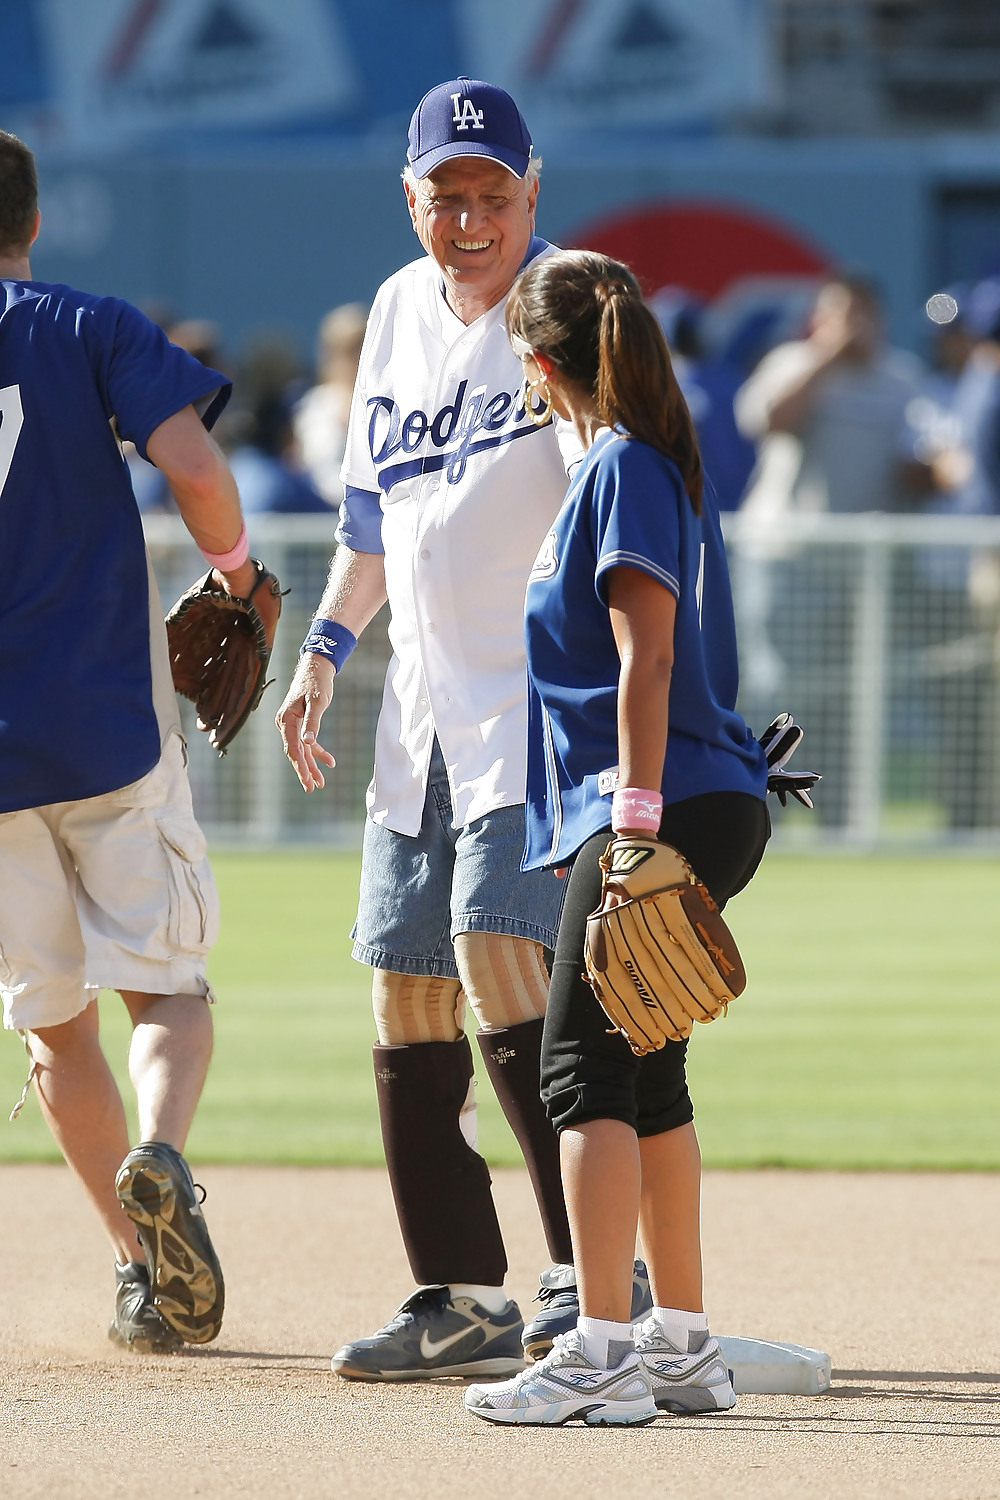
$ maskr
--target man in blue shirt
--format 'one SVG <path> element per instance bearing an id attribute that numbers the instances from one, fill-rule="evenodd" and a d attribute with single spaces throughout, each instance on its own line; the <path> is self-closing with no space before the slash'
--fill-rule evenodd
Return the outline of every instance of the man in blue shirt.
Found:
<path id="1" fill-rule="evenodd" d="M 111 1339 L 137 1350 L 162 1352 L 215 1338 L 222 1321 L 223 1281 L 182 1151 L 213 1049 L 205 963 L 217 928 L 217 900 L 201 832 L 194 820 L 161 609 L 120 444 L 127 439 L 166 476 L 188 528 L 230 593 L 248 595 L 257 573 L 246 555 L 238 493 L 226 463 L 207 431 L 230 397 L 229 381 L 168 342 L 160 329 L 126 302 L 32 281 L 28 254 L 39 227 L 34 159 L 22 142 L 0 131 L 0 545 L 5 581 L 0 607 L 0 986 L 5 1026 L 23 1035 L 42 1114 L 98 1214 L 115 1252 L 117 1292 Z M 130 1152 L 123 1104 L 98 1040 L 97 994 L 102 987 L 119 990 L 134 1023 L 129 1068 L 137 1093 L 141 1143 Z"/>

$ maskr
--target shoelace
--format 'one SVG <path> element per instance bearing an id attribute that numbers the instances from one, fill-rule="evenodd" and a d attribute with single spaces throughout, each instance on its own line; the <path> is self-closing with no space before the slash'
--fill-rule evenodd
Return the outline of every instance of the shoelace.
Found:
<path id="1" fill-rule="evenodd" d="M 422 1311 L 428 1311 L 435 1307 L 442 1308 L 448 1300 L 446 1288 L 430 1288 L 421 1293 L 414 1294 L 375 1335 L 389 1334 L 403 1328 L 409 1323 L 415 1322 Z"/>
<path id="2" fill-rule="evenodd" d="M 654 1333 L 644 1334 L 637 1332 L 635 1338 L 635 1349 L 640 1353 L 648 1351 L 670 1353 L 683 1358 L 686 1352 L 673 1345 L 659 1329 Z M 663 1340 L 658 1344 L 656 1340 Z"/>
<path id="3" fill-rule="evenodd" d="M 8 1116 L 10 1122 L 15 1121 L 21 1112 L 27 1100 L 30 1089 L 38 1069 L 38 1063 L 33 1057 L 31 1052 L 27 1034 L 24 1032 L 20 1032 L 30 1064 L 29 1071 L 19 1098 Z"/>
<path id="4" fill-rule="evenodd" d="M 571 1330 L 564 1333 L 556 1335 L 549 1353 L 541 1360 L 529 1365 L 514 1378 L 517 1384 L 524 1383 L 534 1375 L 545 1372 L 545 1368 L 552 1356 L 563 1349 L 575 1330 Z M 582 1344 L 579 1349 L 582 1355 Z"/>
<path id="5" fill-rule="evenodd" d="M 512 1389 L 519 1390 L 539 1376 L 546 1373 L 546 1362 L 549 1356 L 546 1356 L 546 1360 L 538 1361 L 526 1367 L 512 1377 L 511 1384 Z"/>
<path id="6" fill-rule="evenodd" d="M 533 1300 L 541 1303 L 545 1306 L 559 1298 L 563 1298 L 569 1301 L 575 1301 L 577 1297 L 577 1290 L 575 1286 L 565 1287 L 550 1287 L 542 1285 Z"/>

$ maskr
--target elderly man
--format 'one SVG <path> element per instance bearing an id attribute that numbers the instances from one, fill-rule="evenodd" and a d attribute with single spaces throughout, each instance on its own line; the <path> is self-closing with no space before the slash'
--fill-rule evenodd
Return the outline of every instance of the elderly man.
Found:
<path id="1" fill-rule="evenodd" d="M 551 872 L 523 874 L 526 714 L 523 602 L 527 575 L 562 501 L 577 440 L 525 403 L 520 367 L 506 340 L 502 305 L 521 266 L 552 249 L 533 234 L 539 164 L 515 101 L 490 83 L 460 78 L 429 91 L 412 115 L 404 190 L 414 230 L 427 254 L 389 279 L 375 297 L 361 358 L 344 465 L 345 499 L 330 579 L 278 721 L 287 752 L 307 792 L 323 785 L 322 767 L 334 764 L 316 737 L 335 680 L 358 636 L 388 597 L 393 656 L 387 675 L 368 806 L 354 956 L 374 966 L 375 1073 L 388 1170 L 409 1262 L 420 1288 L 376 1334 L 338 1350 L 332 1368 L 347 1378 L 384 1379 L 517 1371 L 526 1352 L 538 1358 L 578 1313 L 555 1138 L 538 1096 L 539 1055 L 547 982 L 543 948 L 554 946 L 562 887 Z M 476 1151 L 473 1061 L 463 1026 L 466 998 L 479 1022 L 478 1042 L 499 1100 L 526 1156 L 554 1266 L 542 1275 L 543 1310 L 527 1329 L 503 1288 L 507 1263 L 485 1163 Z"/>

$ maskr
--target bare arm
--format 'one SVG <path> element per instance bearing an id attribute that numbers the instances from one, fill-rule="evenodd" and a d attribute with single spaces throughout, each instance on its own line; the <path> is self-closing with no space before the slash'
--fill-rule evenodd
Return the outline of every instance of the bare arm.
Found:
<path id="1" fill-rule="evenodd" d="M 146 447 L 148 457 L 164 475 L 174 496 L 184 523 L 197 545 L 208 552 L 223 553 L 232 550 L 241 534 L 242 516 L 238 491 L 224 455 L 205 428 L 193 407 L 189 405 L 165 420 L 149 437 Z M 252 564 L 248 561 L 230 573 L 215 572 L 230 594 L 245 598 L 251 591 L 256 575 Z"/>
<path id="2" fill-rule="evenodd" d="M 358 638 L 386 601 L 384 558 L 381 553 L 357 552 L 340 544 L 332 558 L 327 584 L 315 615 L 343 625 Z"/>
<path id="3" fill-rule="evenodd" d="M 818 302 L 806 348 L 811 358 L 809 366 L 790 382 L 769 405 L 765 414 L 765 431 L 798 433 L 808 420 L 820 389 L 831 368 L 841 362 L 867 364 L 874 358 L 878 342 L 878 320 L 874 309 L 868 302 L 855 298 L 841 299 L 832 304 L 823 306 Z"/>
<path id="4" fill-rule="evenodd" d="M 336 760 L 317 741 L 323 715 L 332 700 L 335 668 L 327 658 L 310 653 L 301 656 L 287 695 L 275 718 L 285 751 L 306 793 L 325 785 L 319 762 L 332 768 Z M 358 638 L 386 601 L 384 561 L 382 554 L 356 552 L 345 546 L 339 546 L 332 560 L 328 581 L 316 615 L 342 625 Z"/>
<path id="5" fill-rule="evenodd" d="M 673 650 L 676 599 L 668 589 L 644 571 L 624 566 L 613 569 L 609 581 L 609 615 L 621 663 L 617 708 L 618 724 L 619 786 L 660 789 L 667 741 L 669 692 L 674 655 Z"/>
<path id="6" fill-rule="evenodd" d="M 764 431 L 798 433 L 806 423 L 810 415 L 818 393 L 831 367 L 841 356 L 841 350 L 817 353 L 816 363 L 801 375 L 775 400 L 768 407 L 765 416 Z"/>

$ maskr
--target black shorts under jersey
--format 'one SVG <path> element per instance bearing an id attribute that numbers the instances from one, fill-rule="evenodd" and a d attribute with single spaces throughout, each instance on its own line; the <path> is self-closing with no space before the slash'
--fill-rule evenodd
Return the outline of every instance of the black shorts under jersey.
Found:
<path id="1" fill-rule="evenodd" d="M 590 838 L 576 856 L 570 871 L 559 931 L 544 1026 L 541 1065 L 541 1093 L 550 1119 L 557 1131 L 595 1119 L 618 1119 L 634 1127 L 640 1137 L 656 1135 L 691 1122 L 694 1113 L 685 1076 L 686 1041 L 668 1042 L 656 1052 L 637 1058 L 622 1035 L 610 1032 L 608 1019 L 583 975 L 583 950 L 587 916 L 599 905 L 601 893 L 600 857 L 612 835 L 609 827 Z M 666 806 L 658 836 L 682 853 L 721 908 L 750 881 L 760 862 L 771 828 L 765 802 L 744 792 L 712 792 Z"/>

